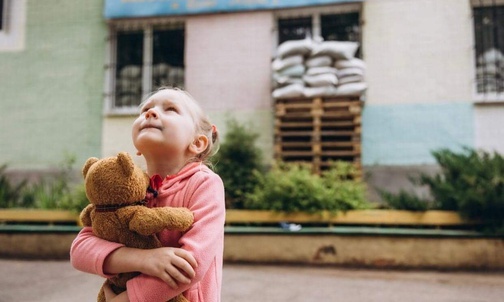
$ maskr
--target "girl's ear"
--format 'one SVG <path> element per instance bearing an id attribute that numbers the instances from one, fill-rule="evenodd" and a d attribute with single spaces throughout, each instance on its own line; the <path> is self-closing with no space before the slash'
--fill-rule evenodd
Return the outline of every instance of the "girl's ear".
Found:
<path id="1" fill-rule="evenodd" d="M 207 149 L 209 143 L 208 138 L 204 135 L 198 135 L 194 141 L 189 145 L 189 150 L 195 154 L 197 155 L 203 152 Z"/>

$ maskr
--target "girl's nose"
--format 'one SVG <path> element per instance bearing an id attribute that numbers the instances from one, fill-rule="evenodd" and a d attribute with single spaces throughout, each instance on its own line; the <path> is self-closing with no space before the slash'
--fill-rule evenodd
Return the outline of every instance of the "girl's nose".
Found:
<path id="1" fill-rule="evenodd" d="M 157 118 L 158 116 L 155 109 L 153 108 L 149 108 L 151 109 L 148 109 L 145 115 L 145 118 Z"/>

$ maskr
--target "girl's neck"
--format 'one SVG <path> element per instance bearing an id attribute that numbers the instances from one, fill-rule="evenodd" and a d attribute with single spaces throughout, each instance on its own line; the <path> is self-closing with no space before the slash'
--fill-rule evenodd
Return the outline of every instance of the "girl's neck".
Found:
<path id="1" fill-rule="evenodd" d="M 159 175 L 163 178 L 167 176 L 176 174 L 187 164 L 187 160 L 154 160 L 146 157 L 147 169 L 148 176 Z"/>

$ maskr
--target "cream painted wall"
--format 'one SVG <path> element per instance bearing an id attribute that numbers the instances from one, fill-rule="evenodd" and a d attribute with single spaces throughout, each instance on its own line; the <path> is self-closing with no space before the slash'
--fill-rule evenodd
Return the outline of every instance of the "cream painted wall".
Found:
<path id="1" fill-rule="evenodd" d="M 252 13 L 241 13 L 212 15 L 189 17 L 186 23 L 186 87 L 189 91 L 202 105 L 206 110 L 247 110 L 266 109 L 271 107 L 270 80 L 271 45 L 273 32 L 273 18 L 271 12 L 254 12 Z"/>
<path id="2" fill-rule="evenodd" d="M 364 1 L 363 14 L 363 41 L 364 59 L 368 65 L 367 77 L 369 88 L 367 94 L 367 103 L 374 104 L 432 103 L 458 101 L 471 101 L 474 81 L 473 54 L 473 37 L 470 1 L 452 0 L 417 0 L 413 1 L 401 0 Z"/>
<path id="3" fill-rule="evenodd" d="M 114 156 L 121 152 L 126 151 L 133 157 L 134 161 L 142 167 L 146 168 L 144 159 L 140 156 L 136 156 L 136 150 L 132 142 L 131 131 L 131 127 L 136 116 L 126 116 L 122 117 L 116 116 L 114 117 L 108 117 L 104 119 L 103 127 L 102 146 L 102 157 Z"/>
<path id="4" fill-rule="evenodd" d="M 186 88 L 202 106 L 220 130 L 221 135 L 225 135 L 226 129 L 226 120 L 232 117 L 245 124 L 250 124 L 260 135 L 257 143 L 264 150 L 265 158 L 271 158 L 273 154 L 273 126 L 270 72 L 271 54 L 271 46 L 273 39 L 274 18 L 271 12 L 251 12 L 247 13 L 219 14 L 189 17 L 186 22 Z"/>
<path id="5" fill-rule="evenodd" d="M 474 111 L 475 117 L 475 147 L 479 149 L 483 149 L 490 152 L 497 151 L 504 156 L 504 106 L 495 104 L 497 105 L 488 105 L 476 106 Z"/>

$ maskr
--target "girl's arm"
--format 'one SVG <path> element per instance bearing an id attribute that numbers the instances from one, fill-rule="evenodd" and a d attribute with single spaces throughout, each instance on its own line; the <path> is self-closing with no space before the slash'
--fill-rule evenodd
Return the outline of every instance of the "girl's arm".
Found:
<path id="1" fill-rule="evenodd" d="M 190 284 L 179 284 L 178 289 L 172 289 L 168 284 L 157 278 L 152 277 L 148 275 L 141 275 L 128 281 L 127 286 L 128 294 L 130 301 L 165 301 L 174 297 L 183 292 L 202 279 L 209 269 L 211 264 L 215 262 L 221 255 L 223 244 L 225 213 L 224 188 L 221 180 L 216 174 L 203 172 L 205 173 L 198 173 L 193 176 L 195 179 L 187 185 L 191 186 L 187 189 L 193 194 L 189 197 L 190 203 L 188 206 L 194 215 L 195 221 L 191 229 L 184 234 L 180 240 L 181 248 L 193 255 L 196 260 L 198 265 L 195 269 L 195 277 L 191 279 Z M 220 284 L 220 279 L 215 281 Z"/>
<path id="2" fill-rule="evenodd" d="M 163 248 L 152 250 L 144 250 L 125 247 L 121 244 L 107 241 L 96 237 L 92 231 L 92 227 L 84 227 L 73 242 L 70 251 L 71 263 L 76 269 L 105 277 L 110 277 L 119 273 L 138 271 L 149 275 L 158 277 L 175 288 L 177 288 L 177 283 L 190 283 L 190 278 L 194 277 L 195 273 L 192 267 L 197 265 L 196 261 L 192 255 L 183 249 L 171 248 Z M 174 279 L 167 272 L 173 271 Z M 188 277 L 177 272 L 184 271 Z"/>
<path id="3" fill-rule="evenodd" d="M 79 233 L 72 243 L 70 251 L 70 260 L 73 267 L 81 271 L 102 276 L 107 278 L 112 276 L 104 268 L 104 261 L 114 251 L 124 246 L 122 244 L 106 241 L 95 236 L 91 227 L 84 227 Z"/>

